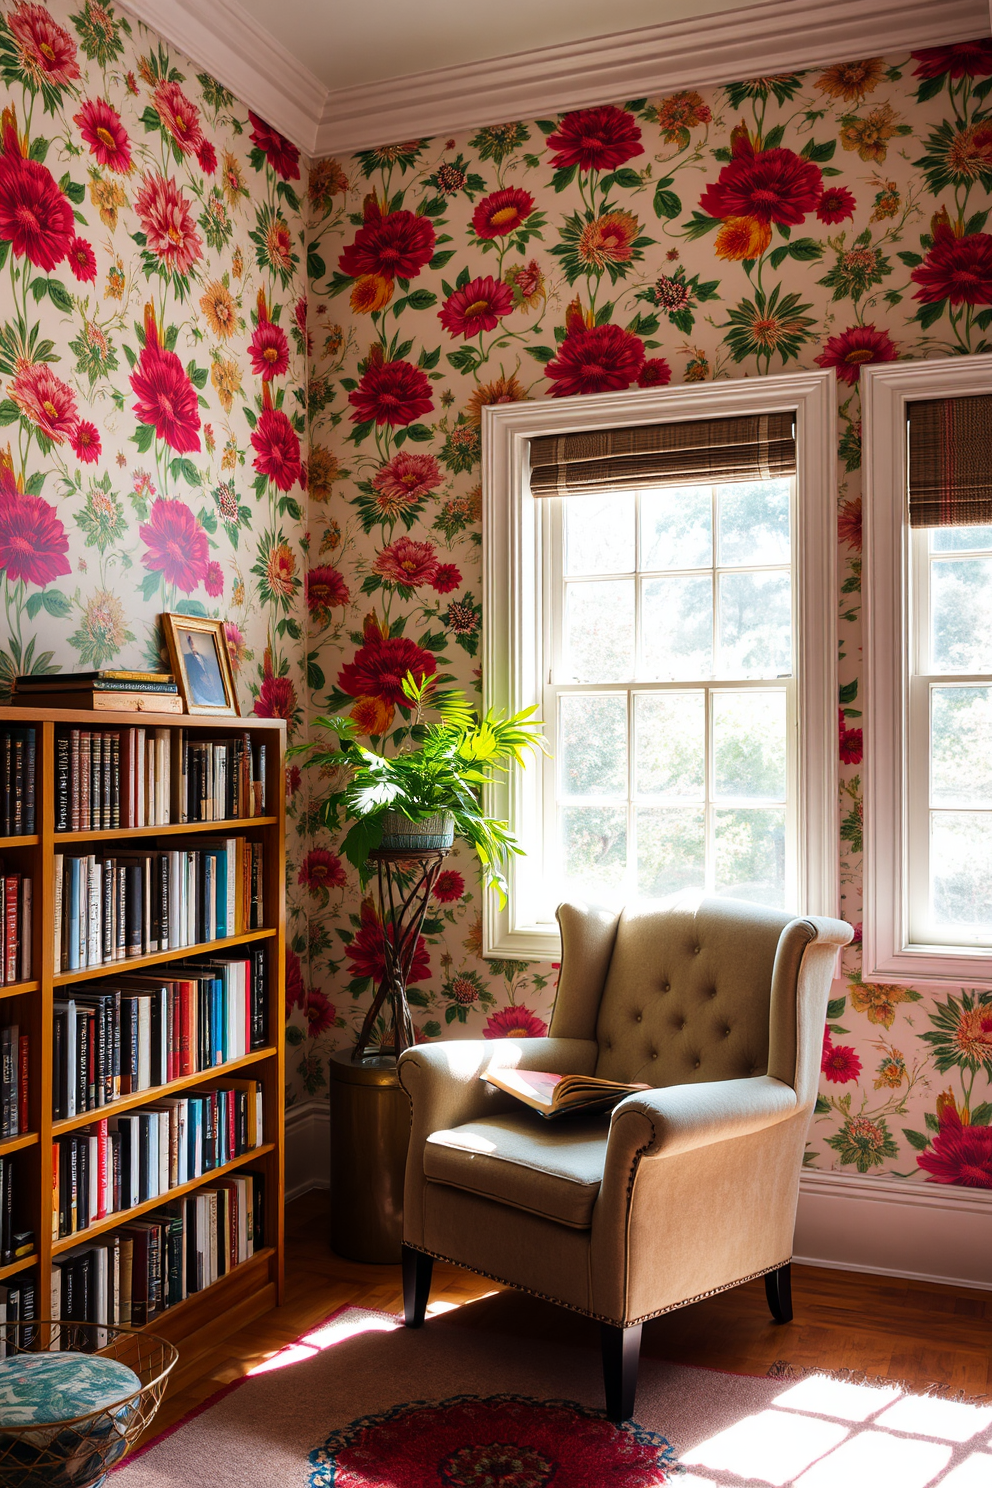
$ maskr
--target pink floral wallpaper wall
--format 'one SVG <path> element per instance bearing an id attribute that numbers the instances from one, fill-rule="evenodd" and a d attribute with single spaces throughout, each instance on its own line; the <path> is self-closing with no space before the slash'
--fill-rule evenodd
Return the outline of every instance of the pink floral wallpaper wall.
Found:
<path id="1" fill-rule="evenodd" d="M 859 371 L 869 362 L 992 350 L 992 235 L 987 230 L 992 180 L 992 43 L 984 40 L 904 55 L 843 60 L 830 67 L 480 128 L 451 138 L 413 139 L 315 164 L 309 179 L 310 422 L 307 670 L 313 711 L 348 710 L 377 748 L 389 749 L 406 716 L 398 679 L 408 670 L 478 688 L 480 640 L 480 411 L 494 402 L 761 374 L 815 365 L 834 369 L 839 382 L 841 687 L 838 701 L 843 912 L 856 928 L 841 993 L 831 1005 L 809 1161 L 817 1166 L 992 1188 L 992 994 L 963 989 L 946 995 L 863 983 L 860 974 L 862 810 Z M 296 941 L 290 1012 L 299 1081 L 313 1095 L 325 1091 L 327 1052 L 352 1039 L 381 963 L 381 927 L 333 842 L 316 838 L 299 863 L 296 883 L 311 912 Z M 415 968 L 414 1010 L 422 1038 L 544 1033 L 553 995 L 553 966 L 482 959 L 479 879 L 467 854 L 457 853 L 439 882 Z"/>
<path id="2" fill-rule="evenodd" d="M 115 7 L 90 0 L 3 0 L 0 4 L 0 430 L 0 700 L 7 701 L 13 675 L 119 666 L 156 667 L 164 660 L 156 617 L 165 610 L 225 618 L 243 712 L 287 718 L 292 732 L 304 721 L 306 332 L 305 233 L 300 198 L 306 172 L 298 151 L 207 74 Z"/>

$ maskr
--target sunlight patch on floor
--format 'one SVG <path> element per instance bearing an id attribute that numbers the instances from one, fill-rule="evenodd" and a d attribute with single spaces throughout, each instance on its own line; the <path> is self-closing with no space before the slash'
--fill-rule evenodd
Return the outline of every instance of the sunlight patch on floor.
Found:
<path id="1" fill-rule="evenodd" d="M 356 1317 L 343 1316 L 331 1320 L 294 1343 L 287 1346 L 249 1371 L 250 1377 L 291 1366 L 311 1358 L 327 1348 L 363 1334 L 389 1332 L 394 1331 L 401 1326 L 400 1320 L 383 1317 L 363 1316 Z"/>

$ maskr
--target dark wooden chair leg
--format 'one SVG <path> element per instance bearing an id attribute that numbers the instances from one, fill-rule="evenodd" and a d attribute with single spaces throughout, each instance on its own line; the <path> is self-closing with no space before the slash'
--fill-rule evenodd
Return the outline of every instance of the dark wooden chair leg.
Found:
<path id="1" fill-rule="evenodd" d="M 642 1328 L 640 1324 L 627 1327 L 601 1323 L 602 1352 L 607 1418 L 618 1425 L 633 1416 Z"/>
<path id="2" fill-rule="evenodd" d="M 787 1264 L 767 1274 L 764 1279 L 767 1299 L 772 1316 L 776 1323 L 783 1324 L 793 1320 L 793 1311 L 791 1289 L 791 1265 Z"/>
<path id="3" fill-rule="evenodd" d="M 402 1248 L 402 1275 L 405 1325 L 409 1328 L 419 1328 L 424 1322 L 429 1296 L 433 1264 L 432 1257 L 404 1244 Z"/>

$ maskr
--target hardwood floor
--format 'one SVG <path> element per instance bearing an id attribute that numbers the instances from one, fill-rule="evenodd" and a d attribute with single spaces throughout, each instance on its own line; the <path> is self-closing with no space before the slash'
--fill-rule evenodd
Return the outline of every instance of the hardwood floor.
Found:
<path id="1" fill-rule="evenodd" d="M 992 1398 L 992 1293 L 797 1265 L 793 1270 L 794 1323 L 777 1327 L 769 1317 L 762 1280 L 757 1281 L 646 1324 L 642 1350 L 655 1357 L 762 1376 L 776 1360 L 828 1370 L 851 1369 L 924 1387 L 940 1383 L 971 1397 Z M 214 1393 L 348 1303 L 395 1313 L 402 1311 L 400 1267 L 360 1265 L 332 1255 L 327 1242 L 327 1193 L 312 1191 L 287 1208 L 287 1300 L 214 1347 L 181 1360 L 151 1434 L 167 1428 Z M 595 1323 L 516 1293 L 505 1305 L 513 1309 L 513 1323 L 523 1336 L 557 1336 L 599 1348 Z M 469 1305 L 499 1289 L 491 1282 L 453 1266 L 435 1265 L 430 1310 L 459 1308 L 459 1325 L 486 1327 L 486 1307 Z"/>

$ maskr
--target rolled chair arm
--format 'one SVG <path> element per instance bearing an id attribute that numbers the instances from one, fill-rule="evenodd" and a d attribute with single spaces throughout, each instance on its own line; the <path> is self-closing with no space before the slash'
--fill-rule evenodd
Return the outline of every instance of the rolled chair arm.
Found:
<path id="1" fill-rule="evenodd" d="M 481 1077 L 488 1069 L 515 1068 L 560 1073 L 593 1073 L 598 1050 L 593 1040 L 565 1038 L 538 1038 L 532 1039 L 454 1040 L 411 1048 L 400 1056 L 397 1075 L 413 1106 L 415 1129 L 423 1129 L 423 1134 L 520 1107 L 516 1099 L 487 1085 Z"/>
<path id="2" fill-rule="evenodd" d="M 751 1135 L 792 1116 L 799 1108 L 795 1090 L 769 1075 L 725 1081 L 697 1083 L 653 1089 L 628 1096 L 614 1108 L 606 1160 L 607 1173 L 616 1166 L 627 1172 L 637 1157 L 650 1158 L 670 1156 L 720 1141 Z"/>

